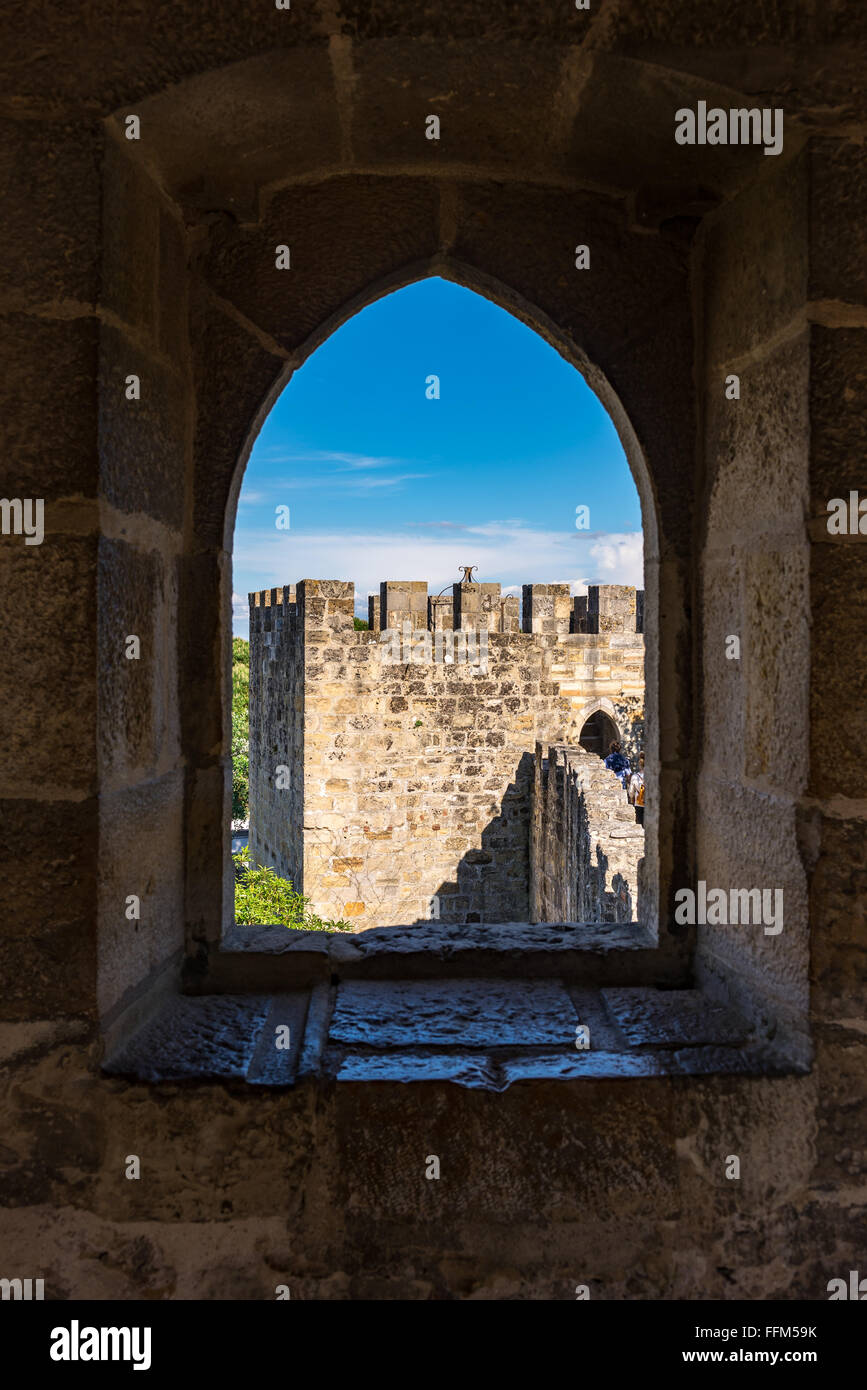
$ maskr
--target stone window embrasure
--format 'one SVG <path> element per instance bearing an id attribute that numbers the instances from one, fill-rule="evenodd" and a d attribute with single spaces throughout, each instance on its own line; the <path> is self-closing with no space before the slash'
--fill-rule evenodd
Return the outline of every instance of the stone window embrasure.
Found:
<path id="1" fill-rule="evenodd" d="M 636 228 L 628 199 L 584 190 L 497 186 L 482 178 L 452 186 L 445 220 L 442 189 L 422 180 L 348 175 L 276 190 L 246 223 L 223 215 L 184 216 L 184 151 L 149 147 L 149 169 L 109 122 L 105 165 L 106 235 L 100 354 L 100 462 L 104 500 L 100 577 L 103 653 L 131 630 L 146 636 L 135 684 L 126 670 L 106 677 L 103 712 L 100 1004 L 107 1038 L 120 1042 L 180 976 L 190 996 L 242 995 L 261 1022 L 274 1006 L 252 1000 L 275 989 L 303 993 L 308 1018 L 327 1016 L 333 981 L 422 976 L 494 978 L 555 978 L 566 988 L 641 989 L 692 982 L 694 932 L 673 927 L 673 893 L 696 878 L 697 858 L 720 859 L 715 845 L 697 835 L 697 799 L 710 793 L 708 752 L 697 753 L 715 693 L 700 668 L 711 659 L 694 607 L 709 535 L 719 523 L 708 496 L 696 490 L 697 389 L 707 418 L 703 447 L 717 456 L 703 378 L 696 371 L 693 326 L 694 223 Z M 508 930 L 485 938 L 480 925 L 429 937 L 285 941 L 285 933 L 263 930 L 252 944 L 231 927 L 233 881 L 228 850 L 231 537 L 240 478 L 258 424 L 296 367 L 323 338 L 367 300 L 425 274 L 443 274 L 488 295 L 535 327 L 581 370 L 609 409 L 627 453 L 641 497 L 645 538 L 647 779 L 646 846 L 641 937 L 610 927 Z M 750 962 L 751 944 L 728 941 L 705 951 L 699 962 L 703 985 L 740 1001 L 747 1020 L 767 1038 L 781 1018 L 794 1023 L 802 1004 L 765 988 Z M 142 877 L 153 884 L 150 929 L 120 940 L 110 906 Z M 557 258 L 579 222 L 583 239 L 605 248 L 602 293 Z M 297 249 L 315 239 L 317 254 L 304 273 L 275 278 L 273 252 L 290 222 Z M 123 383 L 131 370 L 154 386 L 134 420 L 125 406 Z M 123 265 L 142 265 L 156 290 L 152 303 Z M 712 335 L 723 318 L 711 285 L 707 319 Z M 346 257 L 343 241 L 349 226 L 368 229 Z M 763 581 L 753 560 L 744 580 L 749 597 Z M 688 1035 L 715 1041 L 707 1019 Z M 706 621 L 717 621 L 712 608 L 723 588 L 705 598 Z M 141 469 L 128 469 L 131 433 Z M 540 251 L 529 259 L 514 249 L 528 244 Z M 725 242 L 725 221 L 712 233 Z"/>

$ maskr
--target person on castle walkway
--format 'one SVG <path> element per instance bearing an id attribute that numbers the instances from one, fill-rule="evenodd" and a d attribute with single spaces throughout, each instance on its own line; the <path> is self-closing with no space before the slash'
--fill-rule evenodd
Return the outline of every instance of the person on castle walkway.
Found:
<path id="1" fill-rule="evenodd" d="M 636 824 L 644 825 L 644 806 L 645 784 L 644 771 L 645 757 L 642 752 L 639 756 L 638 769 L 633 773 L 629 781 L 628 790 L 628 798 L 635 808 Z"/>
<path id="2" fill-rule="evenodd" d="M 609 754 L 604 760 L 604 765 L 610 770 L 614 771 L 626 789 L 627 779 L 631 771 L 630 762 L 620 750 L 620 743 L 612 741 L 609 747 Z"/>

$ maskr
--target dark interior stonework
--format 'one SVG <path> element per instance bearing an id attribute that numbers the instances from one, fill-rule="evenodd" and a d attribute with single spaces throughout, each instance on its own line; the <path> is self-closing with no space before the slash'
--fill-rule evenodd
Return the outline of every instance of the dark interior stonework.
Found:
<path id="1" fill-rule="evenodd" d="M 828 534 L 827 501 L 864 487 L 863 425 L 867 388 L 867 9 L 851 0 L 816 5 L 624 0 L 496 6 L 324 0 L 282 11 L 263 3 L 93 3 L 86 8 L 26 5 L 4 16 L 0 63 L 6 241 L 2 264 L 4 495 L 45 499 L 45 542 L 2 535 L 3 806 L 0 1234 L 5 1270 L 45 1278 L 47 1298 L 271 1298 L 281 1282 L 298 1298 L 572 1298 L 579 1279 L 599 1298 L 826 1298 L 827 1281 L 857 1267 L 865 1247 L 867 767 L 865 537 Z M 521 317 L 584 374 L 616 422 L 641 496 L 646 548 L 646 806 L 641 932 L 618 925 L 400 928 L 343 939 L 232 930 L 228 776 L 231 541 L 243 466 L 260 423 L 299 363 L 352 313 L 392 289 L 433 273 L 467 285 Z M 674 926 L 674 893 L 697 882 L 783 887 L 785 931 Z M 677 145 L 674 111 L 698 105 L 783 109 L 785 147 Z M 426 1155 L 438 1154 L 450 1181 L 424 1181 Z M 147 1182 L 125 1179 L 126 1155 L 140 1155 Z M 591 1051 L 572 1047 L 577 1019 L 591 1026 Z M 428 113 L 441 115 L 441 140 L 424 139 Z M 727 1154 L 741 1156 L 741 1181 L 725 1180 Z M 141 659 L 125 660 L 126 635 L 141 637 Z M 286 1024 L 293 1046 L 275 1053 L 274 1030 Z M 274 268 L 280 244 L 291 246 L 291 271 Z M 590 247 L 590 269 L 575 269 L 575 246 Z M 730 633 L 741 636 L 741 660 L 725 658 Z M 141 897 L 140 921 L 125 918 L 128 895 Z"/>

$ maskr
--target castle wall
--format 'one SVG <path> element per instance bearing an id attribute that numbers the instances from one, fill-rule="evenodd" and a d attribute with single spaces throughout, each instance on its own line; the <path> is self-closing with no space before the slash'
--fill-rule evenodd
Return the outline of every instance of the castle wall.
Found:
<path id="1" fill-rule="evenodd" d="M 274 865 L 284 877 L 295 882 L 301 878 L 303 855 L 303 781 L 295 774 L 303 765 L 304 736 L 303 705 L 303 650 L 296 640 L 295 586 L 286 586 L 250 595 L 249 769 L 250 773 L 250 812 L 249 845 L 254 862 Z"/>
<path id="2" fill-rule="evenodd" d="M 535 751 L 531 830 L 531 922 L 631 922 L 641 917 L 638 896 L 639 866 L 644 854 L 644 829 L 636 823 L 634 810 L 618 777 L 595 755 L 577 747 L 553 746 L 546 750 L 538 743 Z"/>
<path id="3" fill-rule="evenodd" d="M 644 592 L 629 585 L 589 586 L 587 595 L 573 598 L 570 632 L 594 638 L 570 647 L 570 655 L 580 652 L 583 663 L 573 675 L 564 677 L 561 689 L 577 698 L 595 697 L 617 724 L 624 752 L 635 763 L 644 746 L 644 694 L 645 690 L 644 647 Z"/>
<path id="4" fill-rule="evenodd" d="M 517 599 L 500 596 L 499 585 L 456 585 L 449 608 L 455 630 L 443 625 L 444 605 L 428 601 L 426 583 L 389 581 L 369 607 L 381 630 L 354 631 L 354 585 L 340 581 L 303 580 L 292 603 L 289 588 L 251 595 L 250 768 L 250 843 L 254 858 L 294 881 L 322 918 L 351 920 L 359 929 L 434 919 L 447 923 L 526 921 L 529 916 L 529 846 L 535 741 L 577 743 L 588 706 L 614 700 L 638 742 L 643 712 L 643 637 L 635 632 L 575 634 L 568 585 L 526 586 L 523 631 L 517 631 Z M 288 761 L 291 788 L 277 788 L 276 767 Z M 445 659 L 456 640 L 455 660 Z"/>

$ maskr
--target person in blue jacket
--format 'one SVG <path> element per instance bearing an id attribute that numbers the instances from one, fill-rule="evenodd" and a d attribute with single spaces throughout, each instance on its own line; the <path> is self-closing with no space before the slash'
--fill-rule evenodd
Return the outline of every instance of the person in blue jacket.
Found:
<path id="1" fill-rule="evenodd" d="M 605 766 L 616 773 L 625 789 L 631 772 L 631 766 L 629 760 L 620 750 L 620 744 L 613 740 L 610 744 L 608 756 L 604 760 Z"/>

